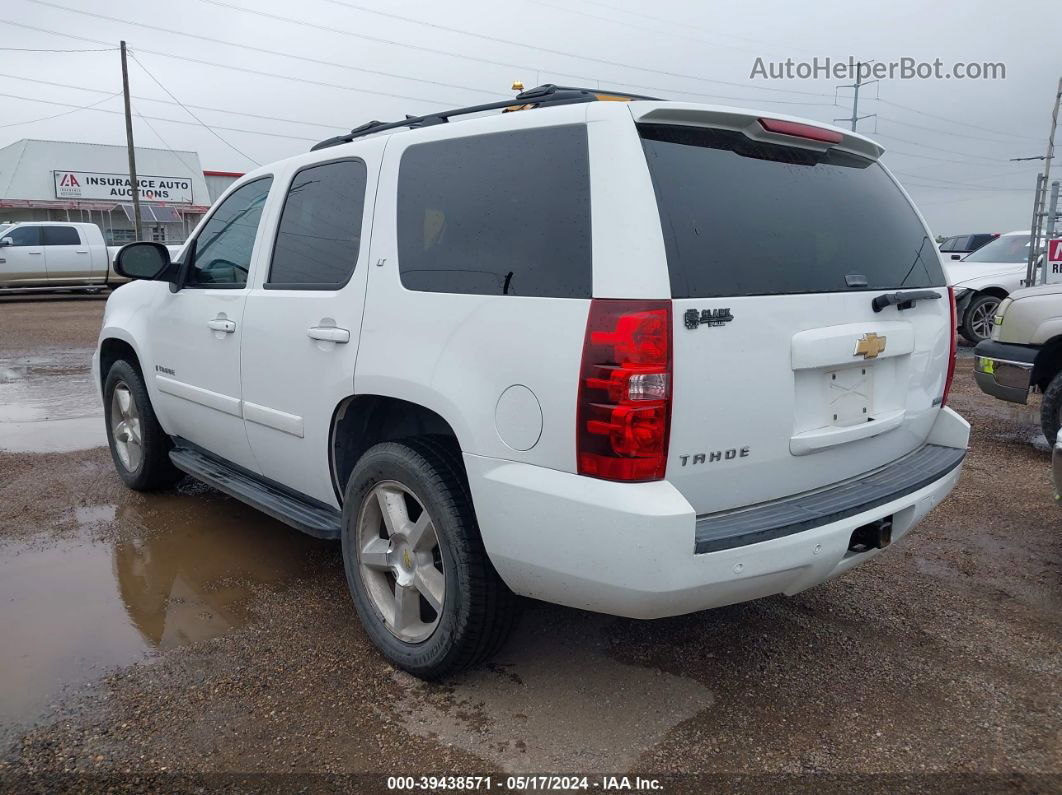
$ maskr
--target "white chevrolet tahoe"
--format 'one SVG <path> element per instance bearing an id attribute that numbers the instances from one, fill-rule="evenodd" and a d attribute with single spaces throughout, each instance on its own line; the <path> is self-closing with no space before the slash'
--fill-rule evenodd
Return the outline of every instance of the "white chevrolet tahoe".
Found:
<path id="1" fill-rule="evenodd" d="M 177 263 L 158 244 L 132 243 L 119 253 L 118 270 L 135 279 L 109 298 L 94 362 L 116 471 L 135 490 L 163 487 L 185 472 L 304 531 L 341 542 L 349 588 L 365 630 L 391 662 L 421 677 L 437 678 L 492 655 L 512 627 L 519 595 L 632 618 L 669 616 L 807 588 L 863 563 L 909 532 L 955 486 L 970 428 L 947 404 L 954 360 L 954 308 L 932 237 L 908 197 L 878 160 L 882 148 L 860 135 L 772 114 L 713 106 L 599 95 L 592 91 L 544 86 L 507 101 L 386 124 L 377 121 L 238 180 L 197 228 Z"/>

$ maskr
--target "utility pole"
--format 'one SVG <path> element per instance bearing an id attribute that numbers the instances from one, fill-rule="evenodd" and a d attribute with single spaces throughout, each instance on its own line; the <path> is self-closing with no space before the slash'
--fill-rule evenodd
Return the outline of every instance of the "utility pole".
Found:
<path id="1" fill-rule="evenodd" d="M 1055 236 L 1058 211 L 1060 184 L 1059 180 L 1055 180 L 1051 187 L 1050 198 L 1046 220 L 1045 246 Z M 1042 268 L 1042 274 L 1041 283 L 1046 283 L 1048 272 L 1048 258 L 1045 250 L 1044 262 Z"/>
<path id="2" fill-rule="evenodd" d="M 869 85 L 878 82 L 877 80 L 867 81 L 863 81 L 863 62 L 855 63 L 856 71 L 855 83 L 851 84 L 837 86 L 834 88 L 853 88 L 854 90 L 852 113 L 851 117 L 833 119 L 836 122 L 845 121 L 850 123 L 852 131 L 856 131 L 858 121 L 877 115 L 875 114 L 870 114 L 862 116 L 858 116 L 858 111 L 859 93 L 862 86 Z"/>
<path id="3" fill-rule="evenodd" d="M 129 166 L 129 176 L 134 216 L 135 240 L 142 240 L 143 234 L 139 196 L 138 181 L 136 169 L 135 154 L 128 75 L 126 42 L 122 39 L 120 46 L 126 130 Z"/>
<path id="4" fill-rule="evenodd" d="M 1044 228 L 1042 221 L 1043 216 L 1046 211 L 1047 198 L 1046 193 L 1050 184 L 1050 176 L 1052 160 L 1054 156 L 1055 141 L 1060 103 L 1062 99 L 1062 77 L 1060 77 L 1056 91 L 1056 95 L 1053 109 L 1042 180 L 1038 180 L 1036 195 L 1034 197 L 1034 218 L 1027 270 L 1027 282 L 1035 285 L 1035 265 L 1040 252 L 1040 239 L 1039 230 Z"/>

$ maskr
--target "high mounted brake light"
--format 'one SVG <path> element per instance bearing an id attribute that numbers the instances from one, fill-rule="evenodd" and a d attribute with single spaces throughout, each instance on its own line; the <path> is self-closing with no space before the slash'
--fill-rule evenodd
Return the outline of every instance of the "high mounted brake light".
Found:
<path id="1" fill-rule="evenodd" d="M 760 117 L 759 122 L 765 131 L 830 143 L 840 143 L 843 139 L 843 134 L 838 132 L 800 123 Z"/>
<path id="2" fill-rule="evenodd" d="M 661 479 L 665 475 L 670 421 L 672 377 L 671 302 L 595 299 L 591 303 L 585 336 L 579 388 L 577 424 L 578 473 L 604 479 L 626 481 L 645 481 Z"/>

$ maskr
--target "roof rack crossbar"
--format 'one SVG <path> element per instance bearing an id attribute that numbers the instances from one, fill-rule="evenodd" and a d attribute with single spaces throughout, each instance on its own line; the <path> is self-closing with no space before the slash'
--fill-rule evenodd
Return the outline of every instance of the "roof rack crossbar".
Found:
<path id="1" fill-rule="evenodd" d="M 447 122 L 453 117 L 507 108 L 518 109 L 522 106 L 540 107 L 546 105 L 558 105 L 597 101 L 603 97 L 627 100 L 652 100 L 656 98 L 617 91 L 559 86 L 552 84 L 545 84 L 522 92 L 512 99 L 454 109 L 417 116 L 406 116 L 405 120 L 390 122 L 371 121 L 353 129 L 349 133 L 324 140 L 314 145 L 312 151 L 343 144 L 371 134 L 399 128 L 419 128 Z"/>

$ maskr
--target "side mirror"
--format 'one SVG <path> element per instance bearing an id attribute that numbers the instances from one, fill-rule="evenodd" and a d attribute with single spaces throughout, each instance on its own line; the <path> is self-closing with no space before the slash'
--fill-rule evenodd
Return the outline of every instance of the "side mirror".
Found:
<path id="1" fill-rule="evenodd" d="M 4 247 L 13 246 L 14 244 L 13 238 L 9 237 L 5 237 L 0 240 L 0 247 Z"/>
<path id="2" fill-rule="evenodd" d="M 960 260 L 962 256 L 961 254 L 952 254 L 951 257 L 952 260 Z"/>
<path id="3" fill-rule="evenodd" d="M 118 251 L 114 263 L 114 269 L 117 274 L 130 279 L 155 280 L 174 282 L 176 278 L 176 270 L 172 265 L 169 252 L 165 245 L 154 242 L 134 242 L 124 246 Z"/>

